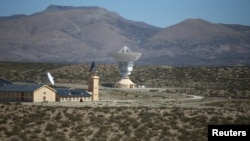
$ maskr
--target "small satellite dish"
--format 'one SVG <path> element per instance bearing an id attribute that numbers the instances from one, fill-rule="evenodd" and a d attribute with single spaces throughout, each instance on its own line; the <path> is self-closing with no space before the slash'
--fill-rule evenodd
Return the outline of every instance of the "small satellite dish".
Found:
<path id="1" fill-rule="evenodd" d="M 54 81 L 52 76 L 49 71 L 48 73 L 47 71 L 47 76 L 51 84 L 54 85 Z"/>

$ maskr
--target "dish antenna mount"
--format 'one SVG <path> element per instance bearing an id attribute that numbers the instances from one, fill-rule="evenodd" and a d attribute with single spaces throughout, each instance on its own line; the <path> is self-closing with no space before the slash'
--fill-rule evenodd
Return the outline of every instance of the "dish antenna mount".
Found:
<path id="1" fill-rule="evenodd" d="M 54 85 L 54 81 L 52 76 L 49 71 L 48 73 L 47 71 L 47 76 L 51 84 Z"/>

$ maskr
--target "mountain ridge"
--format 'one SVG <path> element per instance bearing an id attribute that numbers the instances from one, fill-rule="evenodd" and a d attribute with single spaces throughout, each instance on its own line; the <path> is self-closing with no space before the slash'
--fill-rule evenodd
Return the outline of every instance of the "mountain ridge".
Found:
<path id="1" fill-rule="evenodd" d="M 172 26 L 165 28 L 151 38 L 150 38 L 148 44 L 147 42 L 148 49 L 154 50 L 156 49 L 161 52 L 167 49 L 167 51 L 163 56 L 170 60 L 174 62 L 179 59 L 183 58 L 182 60 L 188 62 L 187 64 L 195 61 L 197 65 L 201 65 L 205 64 L 212 65 L 235 65 L 248 64 L 250 51 L 250 40 L 249 35 L 250 27 L 248 26 L 237 27 L 234 25 L 218 24 L 214 24 L 204 20 L 198 19 L 187 19 L 182 22 Z M 240 62 L 239 59 L 243 56 L 246 60 L 242 59 Z M 240 28 L 240 31 L 235 29 Z M 178 63 L 182 65 L 185 63 Z M 177 62 L 172 64 L 178 64 Z M 244 28 L 244 32 L 242 31 Z M 200 63 L 197 61 L 201 61 Z M 190 60 L 191 62 L 187 61 Z"/>
<path id="2" fill-rule="evenodd" d="M 97 6 L 83 7 L 63 6 L 51 5 L 44 10 L 30 15 L 16 15 L 0 18 L 0 33 L 6 33 L 0 35 L 0 61 L 54 62 L 81 63 L 96 61 L 108 63 L 114 62 L 108 54 L 111 52 L 118 51 L 125 45 L 129 47 L 132 51 L 142 52 L 142 56 L 137 63 L 146 64 L 157 64 L 186 66 L 205 65 L 250 65 L 250 30 L 250 26 L 227 24 L 215 24 L 202 19 L 187 19 L 174 25 L 164 28 L 156 27 L 143 22 L 137 22 L 123 18 L 119 14 Z"/>

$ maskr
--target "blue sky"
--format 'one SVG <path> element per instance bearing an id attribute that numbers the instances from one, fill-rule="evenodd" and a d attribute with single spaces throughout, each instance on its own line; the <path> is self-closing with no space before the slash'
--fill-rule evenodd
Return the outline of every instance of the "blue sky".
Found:
<path id="1" fill-rule="evenodd" d="M 8 16 L 16 14 L 30 14 L 44 10 L 47 7 L 52 4 L 54 5 L 73 6 L 98 6 L 106 8 L 107 10 L 116 12 L 125 18 L 136 21 L 142 21 L 155 26 L 161 27 L 165 27 L 173 25 L 184 20 L 188 18 L 200 18 L 215 23 L 237 24 L 250 25 L 250 0 L 0 0 L 0 16 Z"/>

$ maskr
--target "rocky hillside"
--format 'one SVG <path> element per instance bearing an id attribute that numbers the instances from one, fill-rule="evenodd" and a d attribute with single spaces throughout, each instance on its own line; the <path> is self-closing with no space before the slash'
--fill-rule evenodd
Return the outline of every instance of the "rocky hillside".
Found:
<path id="1" fill-rule="evenodd" d="M 179 64 L 180 65 L 191 65 L 189 64 L 202 65 L 206 64 L 209 65 L 239 65 L 248 64 L 249 59 L 250 47 L 250 27 L 248 26 L 234 25 L 216 24 L 200 19 L 187 19 L 187 20 L 162 30 L 158 33 L 154 35 L 148 40 L 146 44 L 147 50 L 151 50 L 148 52 L 157 52 L 158 56 L 154 56 L 151 58 L 153 62 L 161 58 L 160 63 L 166 63 L 175 65 Z"/>
<path id="2" fill-rule="evenodd" d="M 55 6 L 51 5 L 44 11 L 27 16 L 23 15 L 18 15 L 10 17 L 0 18 L 0 33 L 6 33 L 0 35 L 0 45 L 1 51 L 0 56 L 0 60 L 17 61 L 28 61 L 63 62 L 81 63 L 94 60 L 97 61 L 110 61 L 111 58 L 107 56 L 109 52 L 118 51 L 125 45 L 129 46 L 133 50 L 138 50 L 137 41 L 143 41 L 150 37 L 154 34 L 159 31 L 159 28 L 140 22 L 136 22 L 125 19 L 116 13 L 108 11 L 105 9 L 98 7 L 73 7 Z"/>
<path id="3" fill-rule="evenodd" d="M 168 27 L 162 29 L 145 23 L 132 21 L 121 17 L 118 13 L 112 12 L 100 7 L 81 7 L 59 6 L 52 5 L 43 11 L 29 15 L 16 15 L 8 17 L 0 17 L 0 34 L 0 50 L 0 61 L 47 62 L 53 62 L 84 63 L 94 61 L 107 63 L 112 61 L 108 54 L 112 52 L 120 50 L 125 44 L 133 51 L 137 51 L 142 52 L 142 56 L 137 63 L 150 64 L 160 64 L 188 66 L 195 65 L 250 65 L 250 26 L 236 25 L 216 24 L 200 19 L 188 19 L 175 25 Z"/>

